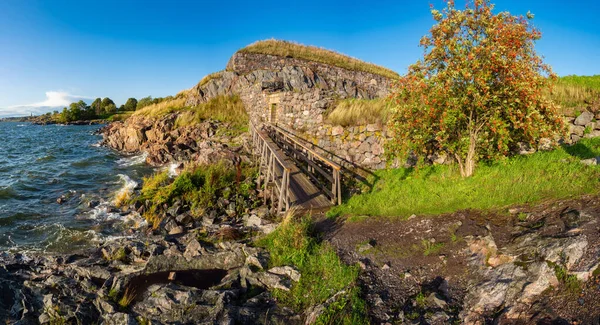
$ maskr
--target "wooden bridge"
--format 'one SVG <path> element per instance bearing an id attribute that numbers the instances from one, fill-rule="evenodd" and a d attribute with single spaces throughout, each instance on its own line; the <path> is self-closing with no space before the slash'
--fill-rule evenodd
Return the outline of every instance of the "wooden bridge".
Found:
<path id="1" fill-rule="evenodd" d="M 305 141 L 277 126 L 268 123 L 257 125 L 251 123 L 250 128 L 253 144 L 253 154 L 258 158 L 261 177 L 259 177 L 259 187 L 264 186 L 269 189 L 264 196 L 265 203 L 270 200 L 272 211 L 279 213 L 288 210 L 293 207 L 301 211 L 317 211 L 324 210 L 336 204 L 341 204 L 341 166 L 318 153 Z"/>

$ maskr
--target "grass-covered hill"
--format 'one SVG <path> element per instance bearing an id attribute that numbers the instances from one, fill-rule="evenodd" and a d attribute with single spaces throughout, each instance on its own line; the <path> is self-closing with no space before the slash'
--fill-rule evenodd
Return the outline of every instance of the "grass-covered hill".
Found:
<path id="1" fill-rule="evenodd" d="M 342 68 L 353 71 L 360 71 L 380 75 L 392 79 L 398 79 L 400 74 L 387 68 L 370 63 L 330 50 L 314 46 L 309 46 L 287 41 L 271 39 L 256 42 L 239 50 L 240 53 L 252 53 L 278 56 L 290 58 L 294 58 L 321 63 Z"/>
<path id="2" fill-rule="evenodd" d="M 600 97 L 600 75 L 588 76 L 580 76 L 570 75 L 558 79 L 552 92 L 550 97 L 564 109 L 568 112 L 577 109 L 581 109 L 587 107 L 592 102 L 597 101 Z"/>

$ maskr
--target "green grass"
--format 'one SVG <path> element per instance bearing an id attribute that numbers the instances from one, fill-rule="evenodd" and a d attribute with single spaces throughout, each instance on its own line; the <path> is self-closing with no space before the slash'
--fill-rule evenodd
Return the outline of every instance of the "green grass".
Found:
<path id="1" fill-rule="evenodd" d="M 188 168 L 175 178 L 171 179 L 166 171 L 160 172 L 144 179 L 140 195 L 134 199 L 143 203 L 147 201 L 151 203 L 144 215 L 147 221 L 155 228 L 160 224 L 160 211 L 165 204 L 169 206 L 177 199 L 181 200 L 183 204 L 188 205 L 193 216 L 201 216 L 206 209 L 216 208 L 218 198 L 233 200 L 250 200 L 250 189 L 254 186 L 253 182 L 257 169 L 242 165 L 239 176 L 236 169 L 221 163 L 206 166 L 197 166 Z M 243 204 L 236 204 L 237 208 L 242 209 Z"/>
<path id="2" fill-rule="evenodd" d="M 291 291 L 274 290 L 273 295 L 282 304 L 290 307 L 299 312 L 303 311 L 307 308 L 322 303 L 340 291 L 347 290 L 345 294 L 334 303 L 330 305 L 316 323 L 321 324 L 367 324 L 365 303 L 360 297 L 360 291 L 355 283 L 358 276 L 359 270 L 357 266 L 349 266 L 344 264 L 330 245 L 325 242 L 319 242 L 311 236 L 312 228 L 311 219 L 294 220 L 290 213 L 274 232 L 257 241 L 256 245 L 264 247 L 270 252 L 270 267 L 288 265 L 295 266 L 301 273 L 300 281 L 292 285 Z"/>
<path id="3" fill-rule="evenodd" d="M 333 51 L 313 46 L 308 46 L 292 42 L 272 39 L 256 42 L 238 51 L 244 53 L 254 53 L 296 58 L 311 61 L 322 63 L 342 68 L 353 71 L 360 71 L 380 75 L 392 79 L 399 79 L 398 73 L 389 69 L 370 63 L 365 62 Z"/>
<path id="4" fill-rule="evenodd" d="M 390 216 L 407 217 L 413 214 L 426 215 L 436 215 L 466 209 L 495 210 L 518 204 L 529 204 L 548 199 L 568 198 L 588 193 L 598 193 L 600 186 L 600 166 L 588 166 L 581 164 L 579 160 L 600 156 L 600 138 L 582 140 L 577 144 L 569 147 L 565 146 L 549 152 L 540 152 L 527 156 L 516 156 L 499 162 L 488 164 L 481 163 L 471 178 L 461 178 L 456 166 L 430 166 L 416 171 L 405 168 L 377 171 L 372 180 L 374 184 L 372 190 L 352 197 L 343 204 L 329 211 L 328 216 L 353 215 Z"/>

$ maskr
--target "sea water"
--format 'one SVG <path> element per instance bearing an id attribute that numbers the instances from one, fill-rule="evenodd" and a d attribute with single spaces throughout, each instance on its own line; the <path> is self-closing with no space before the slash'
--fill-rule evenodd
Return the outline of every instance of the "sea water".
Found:
<path id="1" fill-rule="evenodd" d="M 131 192 L 138 186 L 143 176 L 150 174 L 152 170 L 144 164 L 144 156 L 125 157 L 107 148 L 98 146 L 102 137 L 93 133 L 101 126 L 34 125 L 20 122 L 0 122 L 0 251 L 33 251 L 65 253 L 92 246 L 99 241 L 122 233 L 124 214 L 115 210 L 112 204 L 118 194 L 124 191 Z M 64 197 L 64 203 L 58 204 L 56 199 Z"/>

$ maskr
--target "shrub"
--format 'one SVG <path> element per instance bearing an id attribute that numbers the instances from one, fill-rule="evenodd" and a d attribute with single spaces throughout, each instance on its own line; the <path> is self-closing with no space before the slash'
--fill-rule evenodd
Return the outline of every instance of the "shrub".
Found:
<path id="1" fill-rule="evenodd" d="M 149 202 L 144 217 L 156 229 L 162 220 L 163 206 L 172 204 L 177 200 L 181 200 L 183 204 L 189 207 L 192 214 L 198 216 L 208 209 L 215 208 L 219 198 L 241 201 L 251 201 L 250 192 L 256 173 L 256 169 L 246 166 L 241 166 L 241 174 L 238 181 L 237 169 L 221 163 L 205 166 L 190 166 L 174 179 L 170 178 L 167 171 L 158 173 L 144 179 L 143 186 L 136 200 L 142 203 Z M 236 208 L 242 210 L 245 204 L 236 204 Z"/>
<path id="2" fill-rule="evenodd" d="M 447 7 L 442 12 L 432 9 L 432 14 L 437 23 L 431 30 L 431 34 L 423 37 L 420 44 L 425 48 L 424 58 L 409 68 L 408 74 L 400 79 L 393 97 L 396 105 L 392 114 L 391 128 L 395 135 L 394 141 L 388 141 L 388 151 L 405 156 L 415 152 L 422 157 L 434 152 L 446 151 L 457 160 L 462 177 L 472 176 L 478 161 L 482 159 L 488 160 L 508 156 L 511 147 L 520 142 L 525 142 L 534 145 L 541 138 L 552 138 L 565 132 L 565 125 L 558 113 L 557 106 L 543 96 L 543 91 L 549 87 L 549 77 L 556 78 L 550 69 L 535 52 L 534 45 L 542 34 L 528 22 L 534 16 L 527 13 L 527 18 L 514 16 L 506 12 L 492 13 L 494 6 L 487 0 L 480 0 L 468 5 L 464 11 L 456 9 L 453 1 L 447 1 Z"/>

